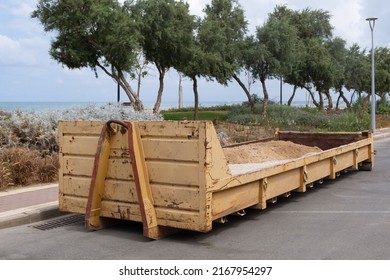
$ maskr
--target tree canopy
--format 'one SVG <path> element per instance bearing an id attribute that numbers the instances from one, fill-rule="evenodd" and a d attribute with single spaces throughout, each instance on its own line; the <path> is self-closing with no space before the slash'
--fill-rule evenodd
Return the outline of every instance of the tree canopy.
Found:
<path id="1" fill-rule="evenodd" d="M 39 0 L 32 16 L 40 21 L 44 30 L 53 36 L 50 51 L 51 58 L 69 69 L 91 68 L 97 75 L 102 72 L 114 79 L 125 91 L 134 109 L 144 110 L 139 91 L 134 91 L 125 76 L 146 75 L 145 71 L 140 71 L 139 61 L 144 60 L 155 65 L 159 74 L 159 85 L 154 112 L 158 111 L 161 103 L 166 72 L 172 68 L 192 79 L 195 99 L 195 117 L 198 106 L 198 79 L 201 78 L 227 85 L 233 80 L 237 82 L 247 96 L 249 104 L 253 105 L 253 99 L 240 77 L 241 72 L 249 73 L 251 79 L 261 81 L 264 105 L 263 116 L 267 117 L 267 106 L 270 96 L 266 84 L 267 80 L 280 79 L 293 86 L 294 90 L 289 102 L 290 105 L 298 88 L 305 89 L 310 95 L 315 105 L 320 109 L 324 109 L 326 99 L 328 109 L 333 108 L 332 91 L 339 96 L 336 105 L 338 109 L 341 99 L 349 108 L 355 93 L 360 97 L 365 94 L 370 96 L 370 63 L 371 53 L 355 44 L 349 47 L 343 38 L 334 37 L 329 12 L 307 8 L 302 10 L 292 10 L 285 5 L 277 6 L 261 26 L 257 26 L 255 34 L 249 34 L 245 12 L 237 0 L 213 0 L 205 6 L 201 18 L 190 14 L 188 3 L 183 0 L 127 0 L 122 3 L 117 0 Z M 390 90 L 390 49 L 386 47 L 379 47 L 375 49 L 376 65 L 376 83 L 377 93 L 383 102 L 387 102 Z M 345 95 L 345 91 L 353 92 L 350 101 Z"/>
<path id="2" fill-rule="evenodd" d="M 118 82 L 125 91 L 134 108 L 138 110 L 144 109 L 142 103 L 125 78 L 124 73 L 130 71 L 136 60 L 136 50 L 140 49 L 141 34 L 131 14 L 131 3 L 126 1 L 124 5 L 120 5 L 118 1 L 110 0 L 98 0 L 94 1 L 84 0 L 40 0 L 35 11 L 32 13 L 32 17 L 39 19 L 46 32 L 52 32 L 55 37 L 51 44 L 50 54 L 54 60 L 71 69 L 79 69 L 87 66 L 96 72 L 98 67 Z"/>
<path id="3" fill-rule="evenodd" d="M 140 27 L 140 31 L 142 35 L 142 48 L 146 59 L 151 62 L 154 63 L 159 73 L 159 88 L 157 96 L 157 100 L 153 110 L 154 112 L 158 112 L 161 102 L 163 91 L 165 73 L 172 67 L 178 68 L 190 58 L 190 46 L 195 26 L 195 17 L 189 14 L 189 5 L 183 1 L 169 0 L 164 1 L 156 0 L 139 0 L 135 5 L 134 10 Z"/>

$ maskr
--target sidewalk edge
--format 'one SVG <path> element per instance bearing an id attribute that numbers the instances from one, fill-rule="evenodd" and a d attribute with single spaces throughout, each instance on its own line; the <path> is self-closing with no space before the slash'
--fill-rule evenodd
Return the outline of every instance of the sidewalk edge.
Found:
<path id="1" fill-rule="evenodd" d="M 8 216 L 0 217 L 0 229 L 8 228 L 28 224 L 38 222 L 44 220 L 53 218 L 64 215 L 69 213 L 59 211 L 58 205 L 53 205 L 49 206 L 41 207 L 37 207 L 31 210 L 13 214 Z"/>

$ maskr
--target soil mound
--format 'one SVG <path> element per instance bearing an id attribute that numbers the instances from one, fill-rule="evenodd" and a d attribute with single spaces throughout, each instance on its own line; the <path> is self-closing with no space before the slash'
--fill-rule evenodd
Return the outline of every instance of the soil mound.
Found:
<path id="1" fill-rule="evenodd" d="M 322 151 L 319 147 L 312 147 L 298 144 L 288 141 L 270 141 L 268 142 L 262 142 L 247 144 L 239 146 L 231 147 L 224 147 L 223 149 L 227 160 L 229 164 L 255 163 L 259 163 L 268 161 L 283 160 L 298 158 L 311 153 L 316 153 Z"/>

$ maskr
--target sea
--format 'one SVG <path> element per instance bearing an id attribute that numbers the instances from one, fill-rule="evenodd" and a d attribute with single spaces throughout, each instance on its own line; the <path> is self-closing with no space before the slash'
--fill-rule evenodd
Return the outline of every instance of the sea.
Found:
<path id="1" fill-rule="evenodd" d="M 48 110 L 60 110 L 67 109 L 71 108 L 75 106 L 80 106 L 82 107 L 90 105 L 103 105 L 111 103 L 112 104 L 116 104 L 116 102 L 4 102 L 0 101 L 0 110 L 10 112 L 18 110 L 19 111 L 30 111 L 36 112 Z M 242 101 L 231 102 L 211 101 L 207 101 L 199 104 L 200 107 L 208 107 L 224 105 L 230 105 L 241 104 Z M 178 102 L 163 102 L 160 107 L 160 110 L 174 109 L 178 108 Z M 155 102 L 144 102 L 144 107 L 147 111 L 153 109 L 154 103 Z M 293 103 L 293 106 L 305 106 L 308 104 L 304 101 L 297 101 Z M 184 102 L 183 107 L 193 107 L 193 102 Z"/>

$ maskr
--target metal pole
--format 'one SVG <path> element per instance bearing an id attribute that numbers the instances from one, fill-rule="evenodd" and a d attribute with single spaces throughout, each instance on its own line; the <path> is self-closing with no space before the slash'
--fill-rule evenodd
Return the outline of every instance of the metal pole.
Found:
<path id="1" fill-rule="evenodd" d="M 372 75 L 371 88 L 371 130 L 374 135 L 376 131 L 376 104 L 375 83 L 375 64 L 374 43 L 374 32 L 375 22 L 378 18 L 373 17 L 365 19 L 369 22 L 369 23 L 371 31 L 371 40 L 372 44 L 371 53 L 372 66 L 372 70 L 371 77 Z"/>
<path id="2" fill-rule="evenodd" d="M 120 85 L 118 81 L 117 86 L 117 101 L 119 104 L 120 100 Z"/>
<path id="3" fill-rule="evenodd" d="M 283 79 L 284 78 L 280 77 L 280 105 L 282 105 L 282 101 L 283 91 L 282 85 L 283 81 Z"/>

